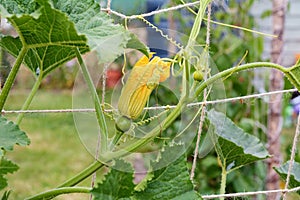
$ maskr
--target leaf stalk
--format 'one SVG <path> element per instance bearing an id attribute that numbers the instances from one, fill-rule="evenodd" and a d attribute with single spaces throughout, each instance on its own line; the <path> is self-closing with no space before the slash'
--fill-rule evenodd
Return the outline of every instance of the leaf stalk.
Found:
<path id="1" fill-rule="evenodd" d="M 229 76 L 235 73 L 245 70 L 249 70 L 249 69 L 265 67 L 270 68 L 276 69 L 286 74 L 288 72 L 288 68 L 284 68 L 283 66 L 273 63 L 265 62 L 254 62 L 252 63 L 244 64 L 239 66 L 233 67 L 218 73 L 211 77 L 206 80 L 207 81 L 202 82 L 196 90 L 195 94 L 195 98 L 199 96 L 204 90 L 206 88 L 218 80 L 223 78 L 224 79 Z"/>
<path id="2" fill-rule="evenodd" d="M 27 48 L 23 46 L 18 56 L 14 65 L 11 70 L 2 90 L 0 96 L 0 111 L 2 111 L 5 103 L 7 99 L 9 93 L 15 80 L 17 74 L 24 58 L 26 54 L 28 49 Z"/>
<path id="3" fill-rule="evenodd" d="M 43 192 L 33 196 L 27 198 L 24 200 L 44 200 L 51 199 L 61 194 L 78 193 L 90 193 L 91 189 L 92 188 L 84 187 L 63 187 L 61 188 L 57 188 Z"/>
<path id="4" fill-rule="evenodd" d="M 101 152 L 100 154 L 105 152 L 107 151 L 108 135 L 108 131 L 104 115 L 103 110 L 101 107 L 101 103 L 92 79 L 85 63 L 82 58 L 82 57 L 78 48 L 76 48 L 75 51 L 76 55 L 82 71 L 82 73 L 90 91 L 92 95 L 92 99 L 93 99 L 96 112 L 96 115 L 97 119 L 100 129 L 101 139 L 100 137 Z"/>
<path id="5" fill-rule="evenodd" d="M 30 93 L 22 107 L 22 110 L 27 110 L 29 107 L 40 86 L 43 79 L 43 75 L 42 72 L 41 72 L 38 77 Z M 17 118 L 15 123 L 19 125 L 22 121 L 24 116 L 24 113 L 20 113 Z"/>
<path id="6" fill-rule="evenodd" d="M 221 183 L 220 190 L 220 195 L 221 195 L 225 194 L 226 190 L 226 184 L 227 176 L 227 172 L 225 166 L 225 164 L 223 164 L 222 167 Z M 220 197 L 220 200 L 224 200 L 224 197 Z"/>
<path id="7" fill-rule="evenodd" d="M 82 181 L 98 170 L 104 166 L 104 164 L 98 161 L 94 161 L 94 162 L 78 174 L 75 176 L 66 181 L 57 187 L 57 188 L 68 187 L 74 186 Z"/>

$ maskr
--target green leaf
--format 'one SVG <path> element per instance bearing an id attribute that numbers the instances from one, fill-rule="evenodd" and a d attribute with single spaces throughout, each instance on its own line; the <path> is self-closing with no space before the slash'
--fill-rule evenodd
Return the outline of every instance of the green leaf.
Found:
<path id="1" fill-rule="evenodd" d="M 147 182 L 151 180 L 152 180 L 153 176 L 154 176 L 152 172 L 150 172 L 152 171 L 148 172 L 144 178 L 143 178 L 141 182 L 138 183 L 135 187 L 135 191 L 143 191 L 147 186 Z"/>
<path id="2" fill-rule="evenodd" d="M 20 1 L 16 0 L 4 1 L 6 0 L 1 0 L 1 6 L 0 4 L 1 10 L 1 12 L 3 12 L 7 11 L 6 15 L 6 16 L 10 16 L 8 15 L 7 14 L 16 14 L 20 15 L 25 14 L 30 14 L 34 13 L 38 6 L 36 2 L 35 4 L 35 0 L 24 0 Z M 3 5 L 3 9 L 2 7 Z"/>
<path id="3" fill-rule="evenodd" d="M 9 160 L 8 160 L 3 157 L 1 157 L 0 166 L 0 190 L 1 190 L 7 186 L 7 179 L 3 176 L 9 173 L 12 173 L 18 170 L 19 168 L 18 166 Z"/>
<path id="4" fill-rule="evenodd" d="M 2 196 L 1 199 L 2 200 L 8 200 L 9 198 L 10 192 L 12 191 L 5 191 Z"/>
<path id="5" fill-rule="evenodd" d="M 23 146 L 29 145 L 30 144 L 30 140 L 29 139 L 25 133 L 19 129 L 19 126 L 1 116 L 0 117 L 0 150 L 0 157 L 3 156 L 5 150 L 6 151 L 11 151 L 13 150 L 13 146 L 16 144 Z"/>
<path id="6" fill-rule="evenodd" d="M 120 160 L 116 160 L 115 166 L 113 167 L 112 168 L 110 172 L 105 176 L 105 180 L 101 183 L 98 184 L 91 192 L 95 200 L 103 200 L 101 199 L 109 200 L 124 199 L 129 198 L 132 194 L 134 190 L 133 177 L 133 170 L 130 164 L 124 162 L 124 161 Z M 119 171 L 116 169 L 123 169 L 123 171 Z"/>
<path id="7" fill-rule="evenodd" d="M 272 10 L 265 10 L 260 16 L 261 19 L 264 19 L 271 16 L 272 14 Z"/>
<path id="8" fill-rule="evenodd" d="M 300 58 L 295 65 L 289 68 L 288 67 L 285 73 L 285 76 L 287 76 L 290 82 L 296 87 L 299 92 L 300 90 Z"/>
<path id="9" fill-rule="evenodd" d="M 139 41 L 135 35 L 131 33 L 122 26 L 118 24 L 114 24 L 112 20 L 109 15 L 103 12 L 100 12 L 100 5 L 93 0 L 80 1 L 76 0 L 54 0 L 54 4 L 56 8 L 62 11 L 68 15 L 70 19 L 74 22 L 77 29 L 80 33 L 85 35 L 88 40 L 88 44 L 92 50 L 96 50 L 100 62 L 110 62 L 114 60 L 119 56 L 124 53 L 125 48 L 131 48 L 136 49 L 147 55 L 148 55 L 148 48 L 144 44 Z"/>
<path id="10" fill-rule="evenodd" d="M 169 158 L 174 157 L 170 154 L 179 154 L 185 149 L 180 144 L 165 148 L 167 149 L 161 153 L 161 158 L 158 162 L 152 163 L 152 168 L 155 169 L 161 166 L 165 166 L 166 162 L 170 163 L 166 166 L 154 172 L 153 179 L 149 181 L 145 190 L 138 192 L 134 195 L 134 199 L 150 199 L 154 200 L 173 199 L 201 199 L 199 195 L 193 190 L 193 186 L 191 182 L 189 177 L 189 173 L 187 167 L 186 157 L 184 154 L 180 157 L 174 162 L 170 162 Z"/>
<path id="11" fill-rule="evenodd" d="M 100 5 L 92 0 L 83 1 L 71 0 L 53 0 L 54 9 L 46 0 L 28 0 L 24 1 L 14 0 L 8 1 L 4 0 L 0 0 L 0 5 L 1 15 L 7 18 L 18 32 L 19 37 L 14 38 L 9 36 L 3 37 L 0 42 L 0 46 L 16 57 L 23 46 L 27 48 L 28 52 L 25 57 L 24 62 L 31 70 L 35 74 L 38 68 L 44 76 L 65 62 L 75 57 L 75 53 L 74 48 L 79 48 L 81 53 L 87 52 L 90 48 L 96 51 L 99 58 L 100 62 L 110 62 L 123 53 L 125 48 L 134 48 L 148 55 L 148 48 L 138 40 L 136 36 L 128 31 L 123 26 L 113 23 L 112 19 L 105 12 L 100 12 Z"/>
<path id="12" fill-rule="evenodd" d="M 236 126 L 233 122 L 222 113 L 216 111 L 212 109 L 208 113 L 208 118 L 211 124 L 214 128 L 214 133 L 216 145 L 215 147 L 219 157 L 223 165 L 228 171 L 236 169 L 250 163 L 267 158 L 269 155 L 267 151 L 261 142 L 256 137 L 245 132 L 240 128 Z"/>
<path id="13" fill-rule="evenodd" d="M 18 7 L 20 1 L 16 0 L 7 1 L 3 0 L 0 0 L 1 11 L 1 15 L 7 18 L 17 31 L 19 37 L 15 38 L 9 37 L 5 37 L 1 39 L 0 45 L 14 56 L 18 55 L 22 47 L 22 46 L 28 49 L 28 53 L 26 54 L 24 62 L 35 74 L 38 68 L 44 76 L 63 63 L 75 57 L 75 53 L 74 48 L 79 48 L 82 53 L 89 51 L 89 49 L 86 43 L 86 37 L 83 35 L 78 35 L 74 25 L 68 18 L 66 15 L 58 10 L 52 8 L 50 4 L 45 0 L 29 1 L 27 0 L 27 10 L 24 6 Z M 14 11 L 18 13 L 17 15 Z"/>
<path id="14" fill-rule="evenodd" d="M 143 43 L 139 40 L 135 34 L 131 33 L 130 35 L 130 39 L 127 44 L 126 47 L 127 48 L 139 50 L 139 51 L 148 57 L 149 57 L 149 48 Z"/>
<path id="15" fill-rule="evenodd" d="M 295 161 L 292 169 L 290 175 L 289 187 L 292 188 L 300 186 L 300 163 L 296 162 Z M 290 161 L 287 162 L 279 167 L 275 167 L 274 169 L 280 176 L 283 180 L 286 180 L 288 172 Z M 297 192 L 300 194 L 300 191 Z"/>

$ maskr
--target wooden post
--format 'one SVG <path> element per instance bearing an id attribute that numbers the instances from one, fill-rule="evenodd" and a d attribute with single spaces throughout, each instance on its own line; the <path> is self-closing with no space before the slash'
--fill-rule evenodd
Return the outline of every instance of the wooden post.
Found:
<path id="1" fill-rule="evenodd" d="M 268 151 L 272 157 L 268 159 L 267 166 L 267 176 L 266 189 L 269 190 L 279 189 L 279 177 L 277 173 L 273 170 L 273 167 L 278 167 L 281 161 L 280 144 L 280 135 L 283 121 L 281 113 L 282 109 L 282 94 L 275 94 L 270 97 L 268 119 Z M 273 38 L 272 42 L 271 51 L 271 60 L 273 63 L 282 64 L 282 55 L 284 43 L 283 39 L 285 16 L 287 5 L 287 0 L 273 0 L 272 13 L 272 20 L 273 34 L 278 36 L 277 38 Z M 270 91 L 282 90 L 284 85 L 283 74 L 277 70 L 272 70 L 270 76 Z M 267 195 L 267 200 L 278 200 L 281 194 L 272 193 Z"/>

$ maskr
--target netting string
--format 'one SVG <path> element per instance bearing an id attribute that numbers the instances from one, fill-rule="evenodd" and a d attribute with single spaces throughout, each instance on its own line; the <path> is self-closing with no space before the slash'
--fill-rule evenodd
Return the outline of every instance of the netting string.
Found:
<path id="1" fill-rule="evenodd" d="M 102 77 L 102 98 L 101 102 L 104 106 L 105 100 L 106 90 L 106 86 L 107 72 L 108 66 L 106 63 L 104 66 Z M 95 154 L 95 159 L 96 161 L 99 155 L 100 149 L 100 144 L 101 136 L 100 132 L 98 133 L 97 144 Z M 92 189 L 94 186 L 96 181 L 97 175 L 96 171 L 92 176 L 91 185 Z M 111 10 L 111 0 L 107 0 L 107 13 L 110 14 Z M 91 193 L 89 199 L 91 200 L 93 199 L 93 195 Z"/>
<path id="2" fill-rule="evenodd" d="M 111 12 L 111 0 L 107 0 L 107 6 L 106 10 L 109 15 Z"/>
<path id="3" fill-rule="evenodd" d="M 175 6 L 158 10 L 156 10 L 151 12 L 138 15 L 132 15 L 128 16 L 124 14 L 120 13 L 110 9 L 104 8 L 106 9 L 100 9 L 103 11 L 108 12 L 108 11 L 113 14 L 122 18 L 131 19 L 136 19 L 142 17 L 147 17 L 162 13 L 176 10 L 187 7 L 198 5 L 201 1 L 196 1 L 194 2 L 182 4 Z"/>
<path id="4" fill-rule="evenodd" d="M 297 89 L 286 89 L 288 90 L 283 90 L 268 92 L 243 96 L 230 98 L 214 100 L 210 101 L 203 102 L 199 102 L 191 103 L 186 106 L 190 107 L 199 106 L 204 104 L 208 105 L 209 104 L 215 104 L 222 103 L 233 102 L 255 98 L 258 98 L 275 94 L 284 93 L 289 93 L 297 91 Z M 28 114 L 35 113 L 66 113 L 87 112 L 95 112 L 95 108 L 79 108 L 77 109 L 50 109 L 40 110 L 42 109 L 36 110 L 4 110 L 3 109 L 2 114 L 15 114 L 24 113 Z M 145 110 L 151 110 L 168 109 L 172 109 L 176 107 L 176 105 L 165 105 L 167 106 L 162 106 L 146 107 Z M 111 112 L 113 110 L 104 110 L 107 112 Z"/>
<path id="5" fill-rule="evenodd" d="M 292 150 L 290 158 L 289 166 L 286 180 L 285 189 L 287 189 L 290 181 L 290 178 L 292 170 L 294 163 L 296 152 L 298 139 L 300 132 L 300 113 L 298 116 L 296 131 L 294 136 Z M 286 198 L 286 193 L 283 194 L 283 199 L 285 200 Z"/>
<path id="6" fill-rule="evenodd" d="M 190 180 L 193 182 L 194 177 L 196 168 L 198 155 L 199 153 L 199 149 L 201 138 L 203 126 L 205 120 L 206 106 L 205 102 L 206 103 L 209 92 L 209 90 L 208 92 L 206 87 L 205 90 L 203 92 L 203 103 L 205 104 L 202 104 L 200 109 L 201 109 L 200 119 L 198 128 L 196 144 L 195 145 L 194 156 L 191 171 L 190 176 Z M 210 2 L 207 8 L 208 12 L 207 14 L 208 18 L 207 23 L 206 42 L 206 47 L 209 48 L 210 42 L 210 27 L 211 9 L 211 4 Z M 205 74 L 204 79 L 205 81 L 207 78 L 207 73 L 209 66 L 209 62 L 207 58 L 205 65 L 206 66 L 205 70 Z"/>
<path id="7" fill-rule="evenodd" d="M 284 193 L 295 192 L 300 191 L 300 186 L 298 187 L 297 187 L 289 189 L 282 189 L 274 190 L 262 191 L 250 192 L 234 193 L 218 195 L 202 195 L 201 197 L 204 199 L 211 199 L 220 198 L 225 197 L 223 198 L 229 197 L 227 198 L 233 197 L 250 196 L 258 195 L 263 194 L 278 193 Z"/>
<path id="8" fill-rule="evenodd" d="M 265 96 L 269 96 L 275 94 L 285 93 L 289 93 L 297 91 L 297 89 L 289 89 L 285 90 L 281 90 L 269 92 L 262 93 L 249 95 L 237 97 L 223 99 L 208 101 L 204 103 L 209 104 L 215 104 L 222 103 L 233 102 L 237 101 L 250 99 L 255 98 L 260 98 Z M 203 102 L 198 102 L 194 103 L 191 103 L 187 106 L 195 106 L 203 104 Z"/>

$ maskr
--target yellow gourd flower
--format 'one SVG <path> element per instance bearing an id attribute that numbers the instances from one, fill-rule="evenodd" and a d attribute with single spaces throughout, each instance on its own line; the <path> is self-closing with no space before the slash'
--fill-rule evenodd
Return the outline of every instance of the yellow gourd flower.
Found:
<path id="1" fill-rule="evenodd" d="M 165 81 L 170 75 L 170 67 L 171 63 L 163 61 L 160 57 L 156 56 L 152 58 L 154 53 L 150 53 L 149 57 L 143 56 L 134 66 L 125 85 L 124 86 L 121 93 L 118 104 L 118 109 L 121 115 L 125 116 L 131 119 L 135 119 L 139 117 L 143 110 L 151 93 L 156 86 L 161 82 Z"/>

